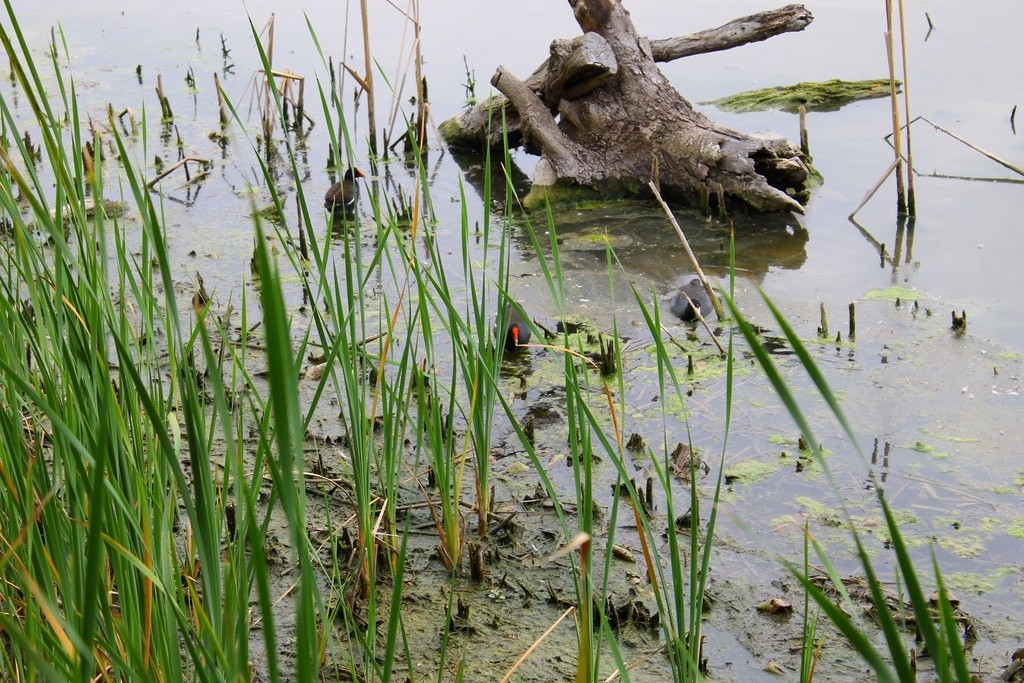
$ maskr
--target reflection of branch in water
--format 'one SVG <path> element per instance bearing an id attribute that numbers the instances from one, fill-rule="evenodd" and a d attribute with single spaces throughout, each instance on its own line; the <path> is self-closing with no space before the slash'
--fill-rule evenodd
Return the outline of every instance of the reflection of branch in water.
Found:
<path id="1" fill-rule="evenodd" d="M 892 259 L 887 257 L 885 245 L 876 239 L 862 226 L 851 216 L 847 218 L 861 233 L 865 238 L 876 250 L 883 261 L 888 261 L 890 265 L 894 265 Z"/>
<path id="2" fill-rule="evenodd" d="M 909 264 L 911 260 L 914 230 L 916 220 L 915 216 L 898 215 L 894 250 L 892 261 L 894 265 L 893 272 L 896 273 L 896 265 L 900 263 L 902 250 L 905 239 L 907 254 L 904 262 Z"/>
<path id="3" fill-rule="evenodd" d="M 1024 184 L 1024 180 L 1012 178 L 1001 178 L 981 176 L 968 176 L 945 174 L 936 172 L 926 173 L 921 173 L 915 170 L 914 175 L 920 177 L 927 177 L 941 179 L 946 179 L 961 180 L 979 182 L 1018 184 Z"/>
<path id="4" fill-rule="evenodd" d="M 912 253 L 915 230 L 916 217 L 911 217 L 907 226 L 906 241 L 906 252 L 905 263 L 910 264 L 912 257 Z"/>
<path id="5" fill-rule="evenodd" d="M 167 201 L 179 204 L 188 207 L 192 207 L 198 200 L 202 185 L 198 185 L 194 187 L 188 185 L 185 200 L 170 194 L 165 194 L 164 197 Z M 193 188 L 195 193 L 193 195 Z"/>
<path id="6" fill-rule="evenodd" d="M 483 202 L 490 202 L 490 197 L 484 197 L 485 180 L 484 175 L 486 168 L 484 162 L 484 157 L 479 154 L 465 151 L 450 147 L 449 152 L 462 171 L 464 177 L 477 193 Z M 506 175 L 501 164 L 493 163 L 491 167 L 491 196 L 505 197 Z M 530 179 L 519 167 L 513 158 L 507 172 L 515 188 L 527 190 L 530 186 Z"/>
<path id="7" fill-rule="evenodd" d="M 902 217 L 898 220 L 895 241 L 895 253 L 891 257 L 888 253 L 884 243 L 878 241 L 867 229 L 861 226 L 853 217 L 847 218 L 860 232 L 864 237 L 877 251 L 882 265 L 888 264 L 892 269 L 893 273 L 897 272 L 899 265 L 904 242 L 905 240 L 906 254 L 903 263 L 911 264 L 914 229 L 914 218 L 910 219 L 909 223 L 906 222 L 906 217 Z"/>
<path id="8" fill-rule="evenodd" d="M 438 177 L 442 164 L 442 162 L 446 155 L 445 148 L 442 146 L 435 162 L 434 163 L 433 168 L 428 175 L 429 179 L 428 186 L 433 187 Z"/>

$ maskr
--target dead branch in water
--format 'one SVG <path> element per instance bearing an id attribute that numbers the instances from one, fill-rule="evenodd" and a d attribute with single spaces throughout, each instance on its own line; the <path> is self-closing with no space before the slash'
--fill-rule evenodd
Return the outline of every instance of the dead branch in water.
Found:
<path id="1" fill-rule="evenodd" d="M 951 131 L 923 116 L 917 116 L 911 123 L 921 120 L 931 125 L 937 130 L 953 138 L 974 150 L 1017 174 L 1024 175 L 1024 169 L 1009 162 L 989 152 Z"/>
<path id="2" fill-rule="evenodd" d="M 151 189 L 161 180 L 180 167 L 186 166 L 188 162 L 193 162 L 204 166 L 209 166 L 213 161 L 197 157 L 186 157 L 171 165 L 146 184 L 147 188 Z"/>

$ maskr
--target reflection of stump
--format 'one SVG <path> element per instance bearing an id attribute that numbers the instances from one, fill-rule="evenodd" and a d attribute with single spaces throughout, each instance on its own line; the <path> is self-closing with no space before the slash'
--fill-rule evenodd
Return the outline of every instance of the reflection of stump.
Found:
<path id="1" fill-rule="evenodd" d="M 719 28 L 688 37 L 652 42 L 640 37 L 619 0 L 569 0 L 584 35 L 578 39 L 553 41 L 550 59 L 524 83 L 500 66 L 491 82 L 507 99 L 496 97 L 445 123 L 442 130 L 451 144 L 500 143 L 501 109 L 490 109 L 509 102 L 515 107 L 504 112 L 506 124 L 527 150 L 540 154 L 531 197 L 540 201 L 554 189 L 586 188 L 606 197 L 645 193 L 646 182 L 653 177 L 666 194 L 697 203 L 701 196 L 724 196 L 759 211 L 803 211 L 797 198 L 805 196 L 808 171 L 799 148 L 779 137 L 743 134 L 717 125 L 698 111 L 674 89 L 654 63 L 760 40 L 781 32 L 802 30 L 811 20 L 811 14 L 798 4 L 737 20 Z M 499 129 L 497 138 L 487 133 L 488 115 Z"/>

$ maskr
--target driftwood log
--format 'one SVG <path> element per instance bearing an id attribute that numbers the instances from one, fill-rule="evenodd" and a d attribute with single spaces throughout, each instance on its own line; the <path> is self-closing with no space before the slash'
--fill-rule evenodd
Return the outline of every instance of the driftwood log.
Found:
<path id="1" fill-rule="evenodd" d="M 744 134 L 715 124 L 676 91 L 657 67 L 656 62 L 725 49 L 807 27 L 813 16 L 800 4 L 749 16 L 691 36 L 652 41 L 639 36 L 620 0 L 569 0 L 583 36 L 552 41 L 550 58 L 524 82 L 500 66 L 490 82 L 501 93 L 442 124 L 442 134 L 451 146 L 480 149 L 484 145 L 501 145 L 503 120 L 512 145 L 540 155 L 528 203 L 582 189 L 600 196 L 644 195 L 648 181 L 654 179 L 665 195 L 704 205 L 716 199 L 762 211 L 803 211 L 800 201 L 807 193 L 808 169 L 799 148 L 781 137 Z"/>

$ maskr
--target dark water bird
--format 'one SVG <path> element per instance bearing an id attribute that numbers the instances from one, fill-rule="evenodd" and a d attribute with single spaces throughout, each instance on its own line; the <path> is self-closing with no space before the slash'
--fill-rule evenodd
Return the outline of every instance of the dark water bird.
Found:
<path id="1" fill-rule="evenodd" d="M 691 321 L 697 318 L 695 310 L 705 317 L 712 309 L 712 304 L 705 288 L 698 278 L 693 278 L 690 282 L 683 286 L 674 296 L 671 303 L 671 312 L 684 321 Z"/>
<path id="2" fill-rule="evenodd" d="M 333 184 L 326 192 L 324 204 L 325 208 L 332 212 L 334 216 L 350 218 L 354 217 L 355 213 L 358 190 L 354 179 L 365 177 L 364 173 L 356 167 L 350 167 L 345 172 L 341 181 Z"/>
<path id="3" fill-rule="evenodd" d="M 495 325 L 495 334 L 498 340 L 504 344 L 506 351 L 514 351 L 522 345 L 528 344 L 531 338 L 531 330 L 522 317 L 518 312 L 511 304 L 507 304 L 504 317 L 505 323 L 504 329 L 500 330 Z"/>

